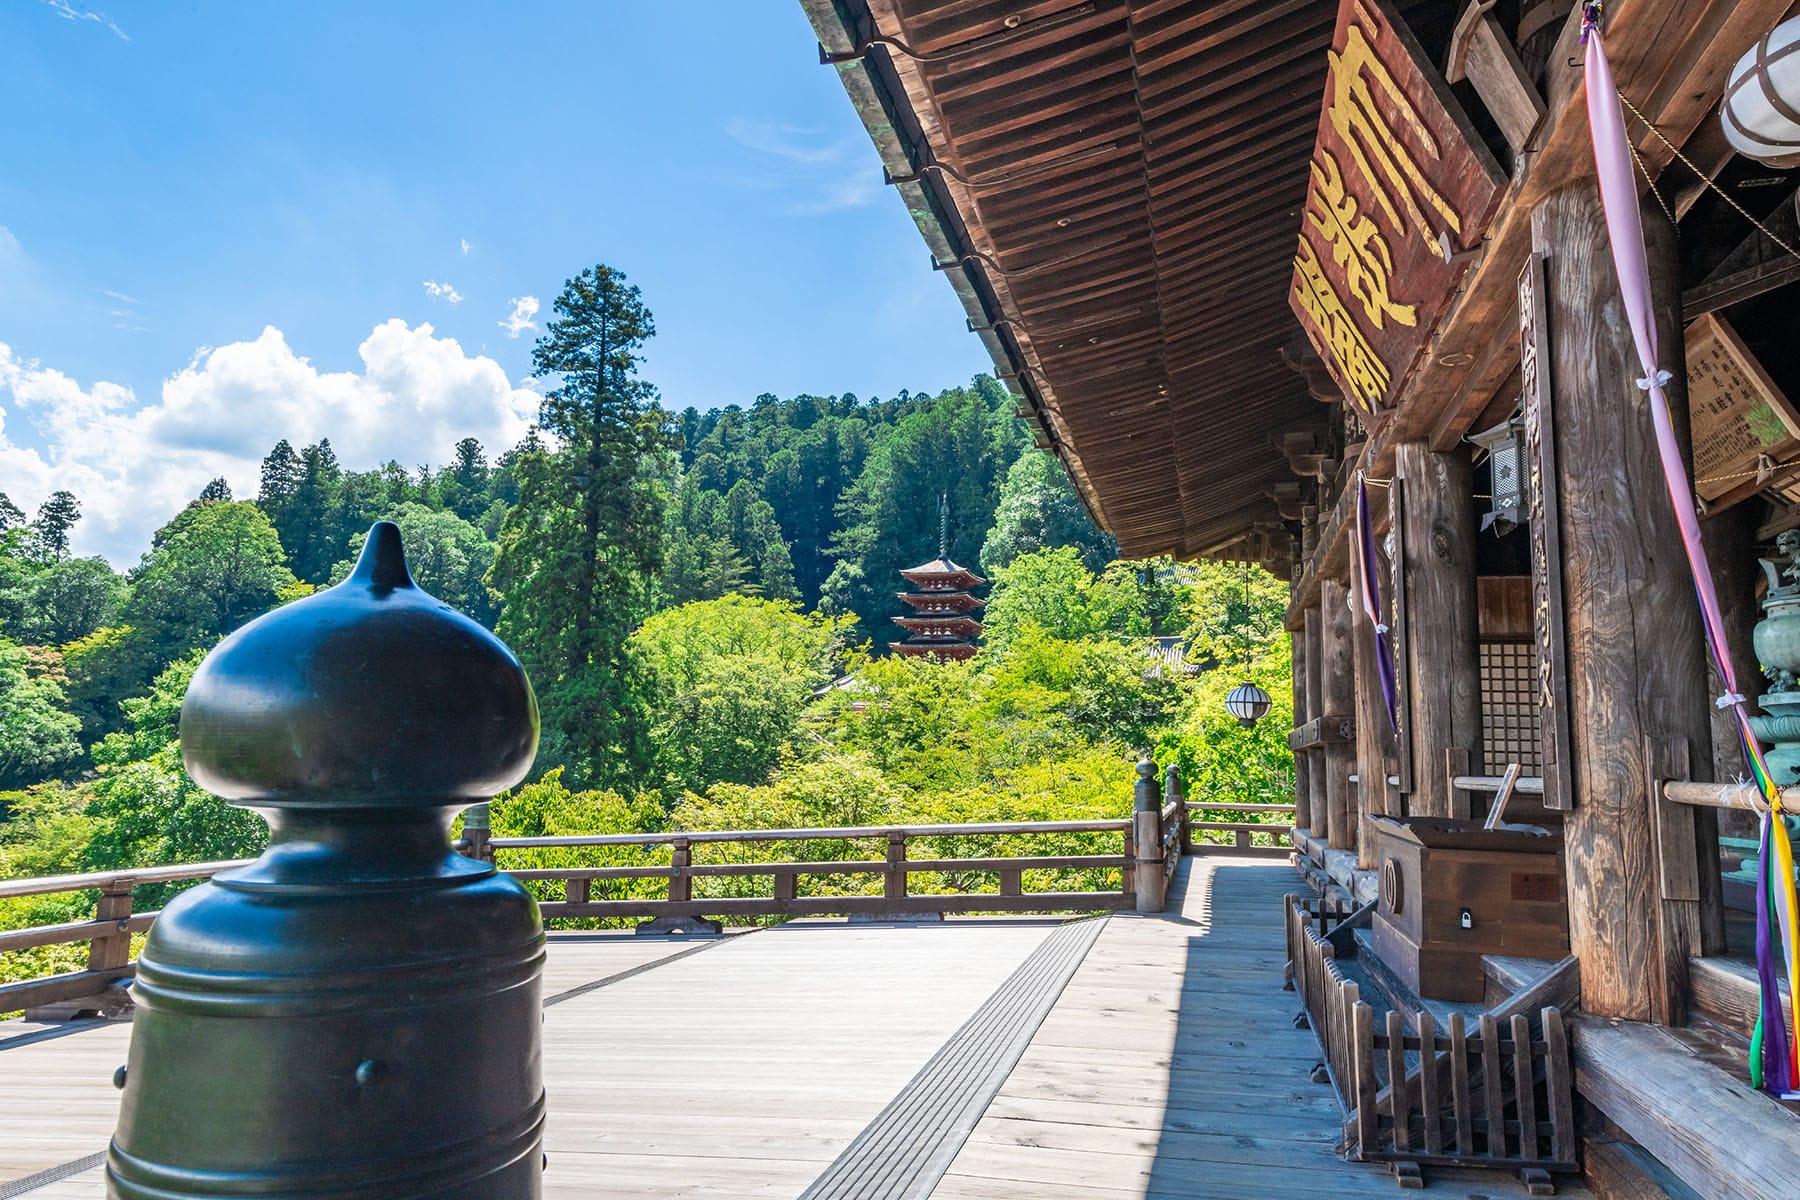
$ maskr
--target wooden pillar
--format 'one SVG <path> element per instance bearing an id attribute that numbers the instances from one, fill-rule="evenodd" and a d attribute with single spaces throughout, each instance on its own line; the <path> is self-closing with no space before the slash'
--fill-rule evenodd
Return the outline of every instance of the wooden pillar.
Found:
<path id="1" fill-rule="evenodd" d="M 1328 717 L 1346 715 L 1353 709 L 1355 689 L 1352 616 L 1347 603 L 1348 591 L 1343 583 L 1325 579 L 1321 584 L 1321 629 L 1320 698 L 1323 714 Z M 1356 844 L 1356 803 L 1348 776 L 1357 768 L 1352 747 L 1336 740 L 1326 745 L 1322 756 L 1325 779 L 1325 824 L 1331 849 L 1352 849 Z M 1320 814 L 1314 810 L 1315 824 Z"/>
<path id="2" fill-rule="evenodd" d="M 1481 730 L 1475 553 L 1470 459 L 1464 450 L 1435 454 L 1425 442 L 1405 442 L 1396 447 L 1396 475 L 1402 481 L 1400 558 L 1406 606 L 1405 652 L 1412 779 L 1409 813 L 1424 816 L 1468 815 L 1454 812 L 1443 766 L 1449 748 L 1479 749 Z"/>
<path id="3" fill-rule="evenodd" d="M 106 887 L 98 898 L 95 920 L 114 923 L 112 928 L 91 939 L 87 970 L 110 970 L 125 967 L 130 960 L 130 942 L 129 921 L 132 914 L 132 886 L 128 883 Z"/>
<path id="4" fill-rule="evenodd" d="M 1394 737 L 1381 689 L 1375 631 L 1363 614 L 1362 582 L 1353 571 L 1351 595 L 1356 605 L 1354 640 L 1356 691 L 1354 696 L 1356 737 L 1354 751 L 1359 782 L 1359 829 L 1356 840 L 1360 868 L 1373 868 L 1372 839 L 1362 827 L 1373 814 L 1398 815 L 1393 802 L 1394 794 L 1387 784 L 1389 749 Z"/>
<path id="5" fill-rule="evenodd" d="M 1564 826 L 1571 950 L 1579 958 L 1583 1009 L 1598 1016 L 1671 1021 L 1685 1002 L 1685 960 L 1700 949 L 1697 896 L 1688 923 L 1669 923 L 1663 904 L 1688 902 L 1665 894 L 1652 843 L 1656 817 L 1646 746 L 1656 742 L 1668 758 L 1710 746 L 1702 638 L 1691 580 L 1663 481 L 1646 397 L 1633 383 L 1641 376 L 1609 251 L 1603 211 L 1596 188 L 1585 183 L 1549 196 L 1533 214 L 1534 246 L 1546 256 L 1549 370 L 1557 467 L 1555 480 L 1560 508 L 1574 801 Z M 1670 399 L 1680 442 L 1688 444 L 1681 331 L 1672 233 L 1658 213 L 1645 218 L 1664 366 L 1673 374 Z"/>
<path id="6" fill-rule="evenodd" d="M 1292 681 L 1294 724 L 1296 729 L 1304 727 L 1317 715 L 1309 711 L 1308 664 L 1306 655 L 1307 641 L 1303 627 L 1299 634 L 1290 638 L 1292 665 Z M 1296 829 L 1310 830 L 1312 822 L 1311 810 L 1310 775 L 1312 752 L 1308 750 L 1298 750 L 1293 753 L 1295 810 L 1294 825 Z"/>
<path id="7" fill-rule="evenodd" d="M 1752 631 L 1762 616 L 1755 589 L 1761 573 L 1755 568 L 1755 546 L 1759 504 L 1741 503 L 1702 522 L 1701 531 L 1725 625 L 1725 638 L 1733 656 L 1733 669 L 1752 712 L 1759 712 L 1758 697 L 1766 684 L 1752 645 Z M 1724 911 L 1718 852 L 1720 835 L 1755 838 L 1758 833 L 1757 818 L 1746 810 L 1697 808 L 1704 953 L 1711 955 L 1725 952 Z M 1729 711 L 1713 706 L 1709 708 L 1712 737 L 1710 781 L 1733 780 L 1746 773 L 1735 720 Z M 1708 695 L 1723 695 L 1725 684 L 1707 655 Z M 1706 771 L 1707 755 L 1703 752 L 1695 756 L 1696 779 Z"/>
<path id="8" fill-rule="evenodd" d="M 1324 666 L 1324 652 L 1323 623 L 1320 610 L 1316 605 L 1304 614 L 1307 670 L 1307 709 L 1310 719 L 1324 715 L 1322 681 Z M 1306 827 L 1313 835 L 1322 836 L 1327 832 L 1327 759 L 1322 749 L 1304 751 L 1308 758 L 1309 822 Z"/>

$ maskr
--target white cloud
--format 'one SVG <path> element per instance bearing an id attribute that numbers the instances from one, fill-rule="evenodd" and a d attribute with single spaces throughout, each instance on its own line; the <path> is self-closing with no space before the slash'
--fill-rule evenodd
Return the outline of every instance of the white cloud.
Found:
<path id="1" fill-rule="evenodd" d="M 99 294 L 110 298 L 124 305 L 135 306 L 141 302 L 135 298 L 114 290 L 102 288 L 97 288 L 93 290 Z"/>
<path id="2" fill-rule="evenodd" d="M 459 303 L 464 298 L 450 283 L 427 280 L 422 284 L 428 296 L 434 299 L 441 299 L 453 305 Z"/>
<path id="3" fill-rule="evenodd" d="M 120 567 L 133 564 L 153 534 L 214 476 L 224 476 L 239 497 L 255 496 L 262 456 L 283 436 L 297 447 L 328 437 L 345 466 L 364 470 L 392 458 L 404 463 L 444 458 L 457 439 L 472 435 L 496 453 L 521 439 L 541 400 L 537 393 L 512 385 L 497 361 L 466 354 L 455 339 L 437 337 L 432 326 L 393 319 L 375 327 L 359 348 L 361 371 L 321 372 L 292 350 L 280 330 L 267 326 L 256 339 L 202 351 L 162 384 L 160 400 L 142 403 L 132 389 L 103 380 L 85 388 L 59 371 L 25 359 L 0 342 L 0 490 L 29 512 L 55 488 L 68 488 L 83 501 L 84 517 L 73 535 L 78 554 L 102 553 Z M 45 447 L 41 452 L 7 437 L 7 419 L 31 421 Z"/>
<path id="4" fill-rule="evenodd" d="M 510 300 L 511 310 L 507 317 L 497 323 L 507 331 L 509 338 L 518 338 L 523 331 L 528 329 L 535 330 L 538 324 L 533 320 L 540 308 L 540 302 L 536 297 L 528 295 Z"/>
<path id="5" fill-rule="evenodd" d="M 470 253 L 473 248 L 472 244 L 466 238 L 460 240 L 461 253 L 466 256 Z"/>
<path id="6" fill-rule="evenodd" d="M 726 122 L 725 131 L 729 137 L 779 171 L 772 179 L 749 182 L 751 186 L 802 194 L 786 208 L 792 215 L 813 215 L 868 205 L 881 191 L 876 177 L 868 170 L 866 149 L 847 142 L 821 142 L 819 130 L 739 117 Z"/>
<path id="7" fill-rule="evenodd" d="M 81 22 L 92 22 L 104 25 L 109 30 L 127 42 L 131 40 L 120 27 L 103 13 L 74 8 L 70 0 L 45 0 L 49 7 L 59 15 L 66 19 Z"/>

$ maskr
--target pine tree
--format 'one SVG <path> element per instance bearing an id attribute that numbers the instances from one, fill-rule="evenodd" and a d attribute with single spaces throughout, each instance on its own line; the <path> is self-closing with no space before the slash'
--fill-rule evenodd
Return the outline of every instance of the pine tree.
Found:
<path id="1" fill-rule="evenodd" d="M 619 272 L 600 264 L 569 280 L 555 304 L 555 316 L 534 348 L 534 372 L 557 383 L 540 408 L 540 423 L 561 445 L 522 454 L 513 466 L 520 497 L 503 524 L 490 585 L 507 598 L 500 629 L 523 658 L 538 687 L 549 762 L 561 757 L 587 783 L 629 781 L 647 763 L 643 716 L 628 679 L 626 636 L 648 611 L 654 581 L 662 566 L 664 487 L 658 479 L 675 444 L 668 417 L 656 404 L 653 388 L 636 377 L 637 351 L 655 330 L 639 292 Z"/>
<path id="2" fill-rule="evenodd" d="M 42 542 L 55 558 L 61 559 L 69 553 L 69 533 L 81 517 L 80 503 L 72 493 L 66 490 L 57 490 L 40 507 L 33 524 Z"/>

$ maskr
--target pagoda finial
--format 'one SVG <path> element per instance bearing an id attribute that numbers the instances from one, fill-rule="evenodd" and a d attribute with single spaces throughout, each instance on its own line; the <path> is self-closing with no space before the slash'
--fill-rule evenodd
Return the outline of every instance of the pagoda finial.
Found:
<path id="1" fill-rule="evenodd" d="M 946 492 L 940 493 L 940 531 L 939 558 L 948 560 L 949 517 Z"/>

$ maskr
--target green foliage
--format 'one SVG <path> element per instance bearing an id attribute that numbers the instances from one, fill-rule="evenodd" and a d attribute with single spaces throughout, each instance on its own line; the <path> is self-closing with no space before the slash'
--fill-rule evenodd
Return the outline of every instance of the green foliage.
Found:
<path id="1" fill-rule="evenodd" d="M 630 630 L 647 612 L 655 578 L 662 565 L 665 492 L 659 477 L 673 439 L 650 386 L 636 377 L 637 349 L 655 332 L 651 314 L 623 275 L 601 264 L 569 280 L 555 304 L 556 315 L 534 348 L 535 372 L 558 380 L 541 407 L 540 422 L 561 444 L 522 457 L 515 469 L 520 498 L 503 523 L 489 585 L 508 599 L 499 630 L 521 656 L 537 688 L 550 761 L 568 764 L 572 777 L 588 783 L 623 782 L 639 774 L 648 758 L 643 708 L 630 688 L 625 643 Z"/>
<path id="2" fill-rule="evenodd" d="M 26 594 L 23 618 L 17 625 L 19 638 L 33 643 L 61 645 L 83 638 L 116 620 L 127 592 L 126 584 L 102 557 L 59 559 L 32 578 Z"/>
<path id="3" fill-rule="evenodd" d="M 821 589 L 821 607 L 837 615 L 855 614 L 863 637 L 883 636 L 902 607 L 895 594 L 898 571 L 937 558 L 940 547 L 940 498 L 947 496 L 950 521 L 947 555 L 956 562 L 975 563 L 992 522 L 1003 478 L 1026 442 L 1019 423 L 1012 415 L 1012 398 L 995 380 L 981 375 L 966 388 L 945 391 L 928 406 L 910 414 L 874 447 L 863 470 L 838 505 L 843 526 L 831 545 L 836 565 Z"/>
<path id="4" fill-rule="evenodd" d="M 751 785 L 763 781 L 795 733 L 812 692 L 831 678 L 833 656 L 845 622 L 801 613 L 790 603 L 734 595 L 696 602 L 652 616 L 630 637 L 630 651 L 641 673 L 640 695 L 644 698 L 656 751 L 653 776 L 669 795 L 702 790 L 719 781 Z"/>
<path id="5" fill-rule="evenodd" d="M 484 580 L 495 559 L 495 545 L 480 530 L 454 512 L 432 508 L 415 501 L 405 501 L 382 517 L 394 521 L 401 531 L 409 569 L 415 583 L 434 596 L 491 628 L 499 615 L 497 601 L 488 591 Z M 348 575 L 367 538 L 366 530 L 353 536 L 347 546 L 350 556 L 337 562 L 330 573 L 330 582 L 336 584 Z"/>
<path id="6" fill-rule="evenodd" d="M 128 728 L 105 737 L 93 750 L 98 776 L 89 786 L 91 799 L 85 812 L 99 823 L 86 855 L 85 869 L 95 870 L 168 863 L 230 859 L 257 854 L 267 841 L 267 830 L 260 816 L 230 805 L 194 785 L 181 765 L 177 735 L 182 698 L 202 655 L 197 650 L 174 662 L 157 676 L 148 695 L 122 702 Z"/>
<path id="7" fill-rule="evenodd" d="M 69 534 L 81 516 L 80 503 L 73 494 L 65 490 L 57 490 L 40 507 L 33 524 L 39 536 L 54 558 L 59 559 L 67 555 L 69 548 Z"/>
<path id="8" fill-rule="evenodd" d="M 155 534 L 152 550 L 131 574 L 132 594 L 124 609 L 125 621 L 148 632 L 158 661 L 167 663 L 193 647 L 206 646 L 277 604 L 279 591 L 296 580 L 285 564 L 282 545 L 269 518 L 256 505 L 246 502 L 193 503 Z"/>
<path id="9" fill-rule="evenodd" d="M 570 791 L 565 785 L 563 768 L 552 768 L 537 781 L 495 798 L 490 806 L 490 823 L 493 836 L 528 837 L 586 834 L 627 834 L 655 832 L 662 823 L 663 807 L 654 796 L 630 798 L 613 791 Z M 581 866 L 638 867 L 669 864 L 670 859 L 667 847 L 547 847 L 501 851 L 500 866 L 515 870 L 554 869 Z M 656 898 L 662 896 L 663 880 L 656 878 L 606 881 L 595 885 L 592 899 Z M 542 901 L 565 899 L 565 885 L 555 880 L 532 880 L 526 886 Z M 584 921 L 579 925 L 592 926 L 602 922 Z"/>
<path id="10" fill-rule="evenodd" d="M 63 679 L 55 652 L 36 653 L 0 637 L 0 787 L 13 786 L 39 779 L 80 755 L 79 720 L 64 709 Z"/>
<path id="11" fill-rule="evenodd" d="M 1073 547 L 1089 570 L 1099 570 L 1117 555 L 1116 540 L 1096 527 L 1081 504 L 1064 469 L 1050 453 L 1027 448 L 1012 465 L 1001 488 L 992 526 L 979 552 L 982 568 L 991 572 L 1009 565 L 1020 555 L 1066 546 Z"/>

